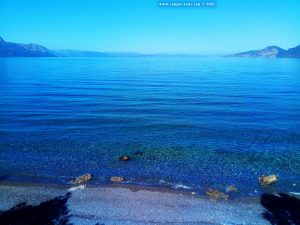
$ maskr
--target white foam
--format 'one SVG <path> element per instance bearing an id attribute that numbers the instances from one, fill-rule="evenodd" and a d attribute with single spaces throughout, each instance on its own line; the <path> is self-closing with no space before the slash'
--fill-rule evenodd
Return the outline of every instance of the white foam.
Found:
<path id="1" fill-rule="evenodd" d="M 80 185 L 78 186 L 69 188 L 68 191 L 72 191 L 81 190 L 85 189 L 86 185 Z"/>
<path id="2" fill-rule="evenodd" d="M 187 189 L 192 189 L 192 187 L 179 183 L 174 185 L 173 184 L 173 188 L 178 189 L 178 188 Z"/>

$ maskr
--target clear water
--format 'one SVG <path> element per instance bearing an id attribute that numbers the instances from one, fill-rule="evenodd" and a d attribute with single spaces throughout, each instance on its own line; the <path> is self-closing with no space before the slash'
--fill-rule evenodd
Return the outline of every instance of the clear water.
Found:
<path id="1" fill-rule="evenodd" d="M 0 63 L 0 178 L 4 180 L 27 180 L 64 183 L 73 177 L 88 172 L 95 174 L 93 183 L 108 183 L 110 176 L 123 175 L 129 183 L 148 185 L 174 186 L 187 185 L 200 192 L 211 186 L 224 191 L 225 185 L 234 184 L 240 190 L 240 194 L 252 195 L 264 191 L 300 191 L 300 59 L 253 59 L 221 58 L 99 59 L 77 58 L 1 58 Z M 278 173 L 280 181 L 276 185 L 266 188 L 259 187 L 257 179 L 260 174 Z M 123 154 L 129 154 L 134 159 L 128 162 L 119 162 L 118 157 Z M 134 155 L 136 151 L 144 152 L 142 156 Z"/>

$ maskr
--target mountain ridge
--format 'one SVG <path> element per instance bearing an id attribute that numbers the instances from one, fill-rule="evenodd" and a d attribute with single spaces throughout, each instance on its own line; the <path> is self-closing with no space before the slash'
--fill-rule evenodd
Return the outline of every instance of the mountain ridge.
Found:
<path id="1" fill-rule="evenodd" d="M 231 57 L 235 57 L 254 58 L 258 57 L 269 58 L 300 58 L 300 45 L 297 46 L 286 50 L 277 46 L 269 46 L 259 50 L 253 50 L 239 53 L 228 55 Z"/>
<path id="2" fill-rule="evenodd" d="M 35 44 L 29 43 L 31 44 L 21 44 L 10 42 L 3 41 L 5 40 L 4 39 L 0 37 L 0 57 L 55 57 L 55 55 L 50 50 L 43 46 Z"/>

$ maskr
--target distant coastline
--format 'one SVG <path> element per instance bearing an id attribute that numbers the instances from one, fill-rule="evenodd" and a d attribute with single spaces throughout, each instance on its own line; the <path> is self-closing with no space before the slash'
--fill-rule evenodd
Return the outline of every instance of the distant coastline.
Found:
<path id="1" fill-rule="evenodd" d="M 164 53 L 152 54 L 148 54 L 129 52 L 104 52 L 90 51 L 70 50 L 66 49 L 58 50 L 52 50 L 45 47 L 41 45 L 31 43 L 27 44 L 22 44 L 10 42 L 5 41 L 4 39 L 0 37 L 0 57 L 65 57 L 84 57 L 107 58 L 135 58 L 146 57 L 153 58 L 166 57 L 170 58 L 175 57 L 205 57 L 209 55 L 201 54 L 170 54 Z M 296 47 L 285 50 L 277 46 L 270 46 L 260 50 L 253 50 L 224 56 L 228 57 L 235 57 L 254 58 L 258 57 L 267 58 L 300 58 L 300 45 L 296 46 Z"/>
<path id="2" fill-rule="evenodd" d="M 132 58 L 147 57 L 151 58 L 166 57 L 203 57 L 206 55 L 194 54 L 167 54 L 163 53 L 151 54 L 140 53 L 128 52 L 104 52 L 90 51 L 70 50 L 66 49 L 54 50 L 49 49 L 41 45 L 31 43 L 29 44 L 20 44 L 11 42 L 7 42 L 2 38 L 0 36 L 0 58 L 3 57 L 83 57 L 106 58 Z"/>

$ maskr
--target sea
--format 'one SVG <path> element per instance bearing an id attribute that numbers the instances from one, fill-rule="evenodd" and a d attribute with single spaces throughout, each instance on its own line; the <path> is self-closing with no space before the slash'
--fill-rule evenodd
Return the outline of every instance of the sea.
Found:
<path id="1" fill-rule="evenodd" d="M 239 191 L 232 196 L 255 196 L 265 192 L 300 193 L 300 59 L 237 58 L 221 57 L 109 58 L 50 58 L 0 58 L 0 181 L 7 181 L 67 184 L 73 178 L 86 173 L 93 173 L 92 185 L 110 184 L 110 176 L 123 176 L 125 185 L 155 186 L 196 192 L 203 195 L 208 187 L 225 192 L 228 185 L 234 185 Z M 258 176 L 273 174 L 278 175 L 278 183 L 264 187 L 259 185 Z M 125 161 L 118 160 L 121 155 L 128 155 L 131 160 Z"/>

